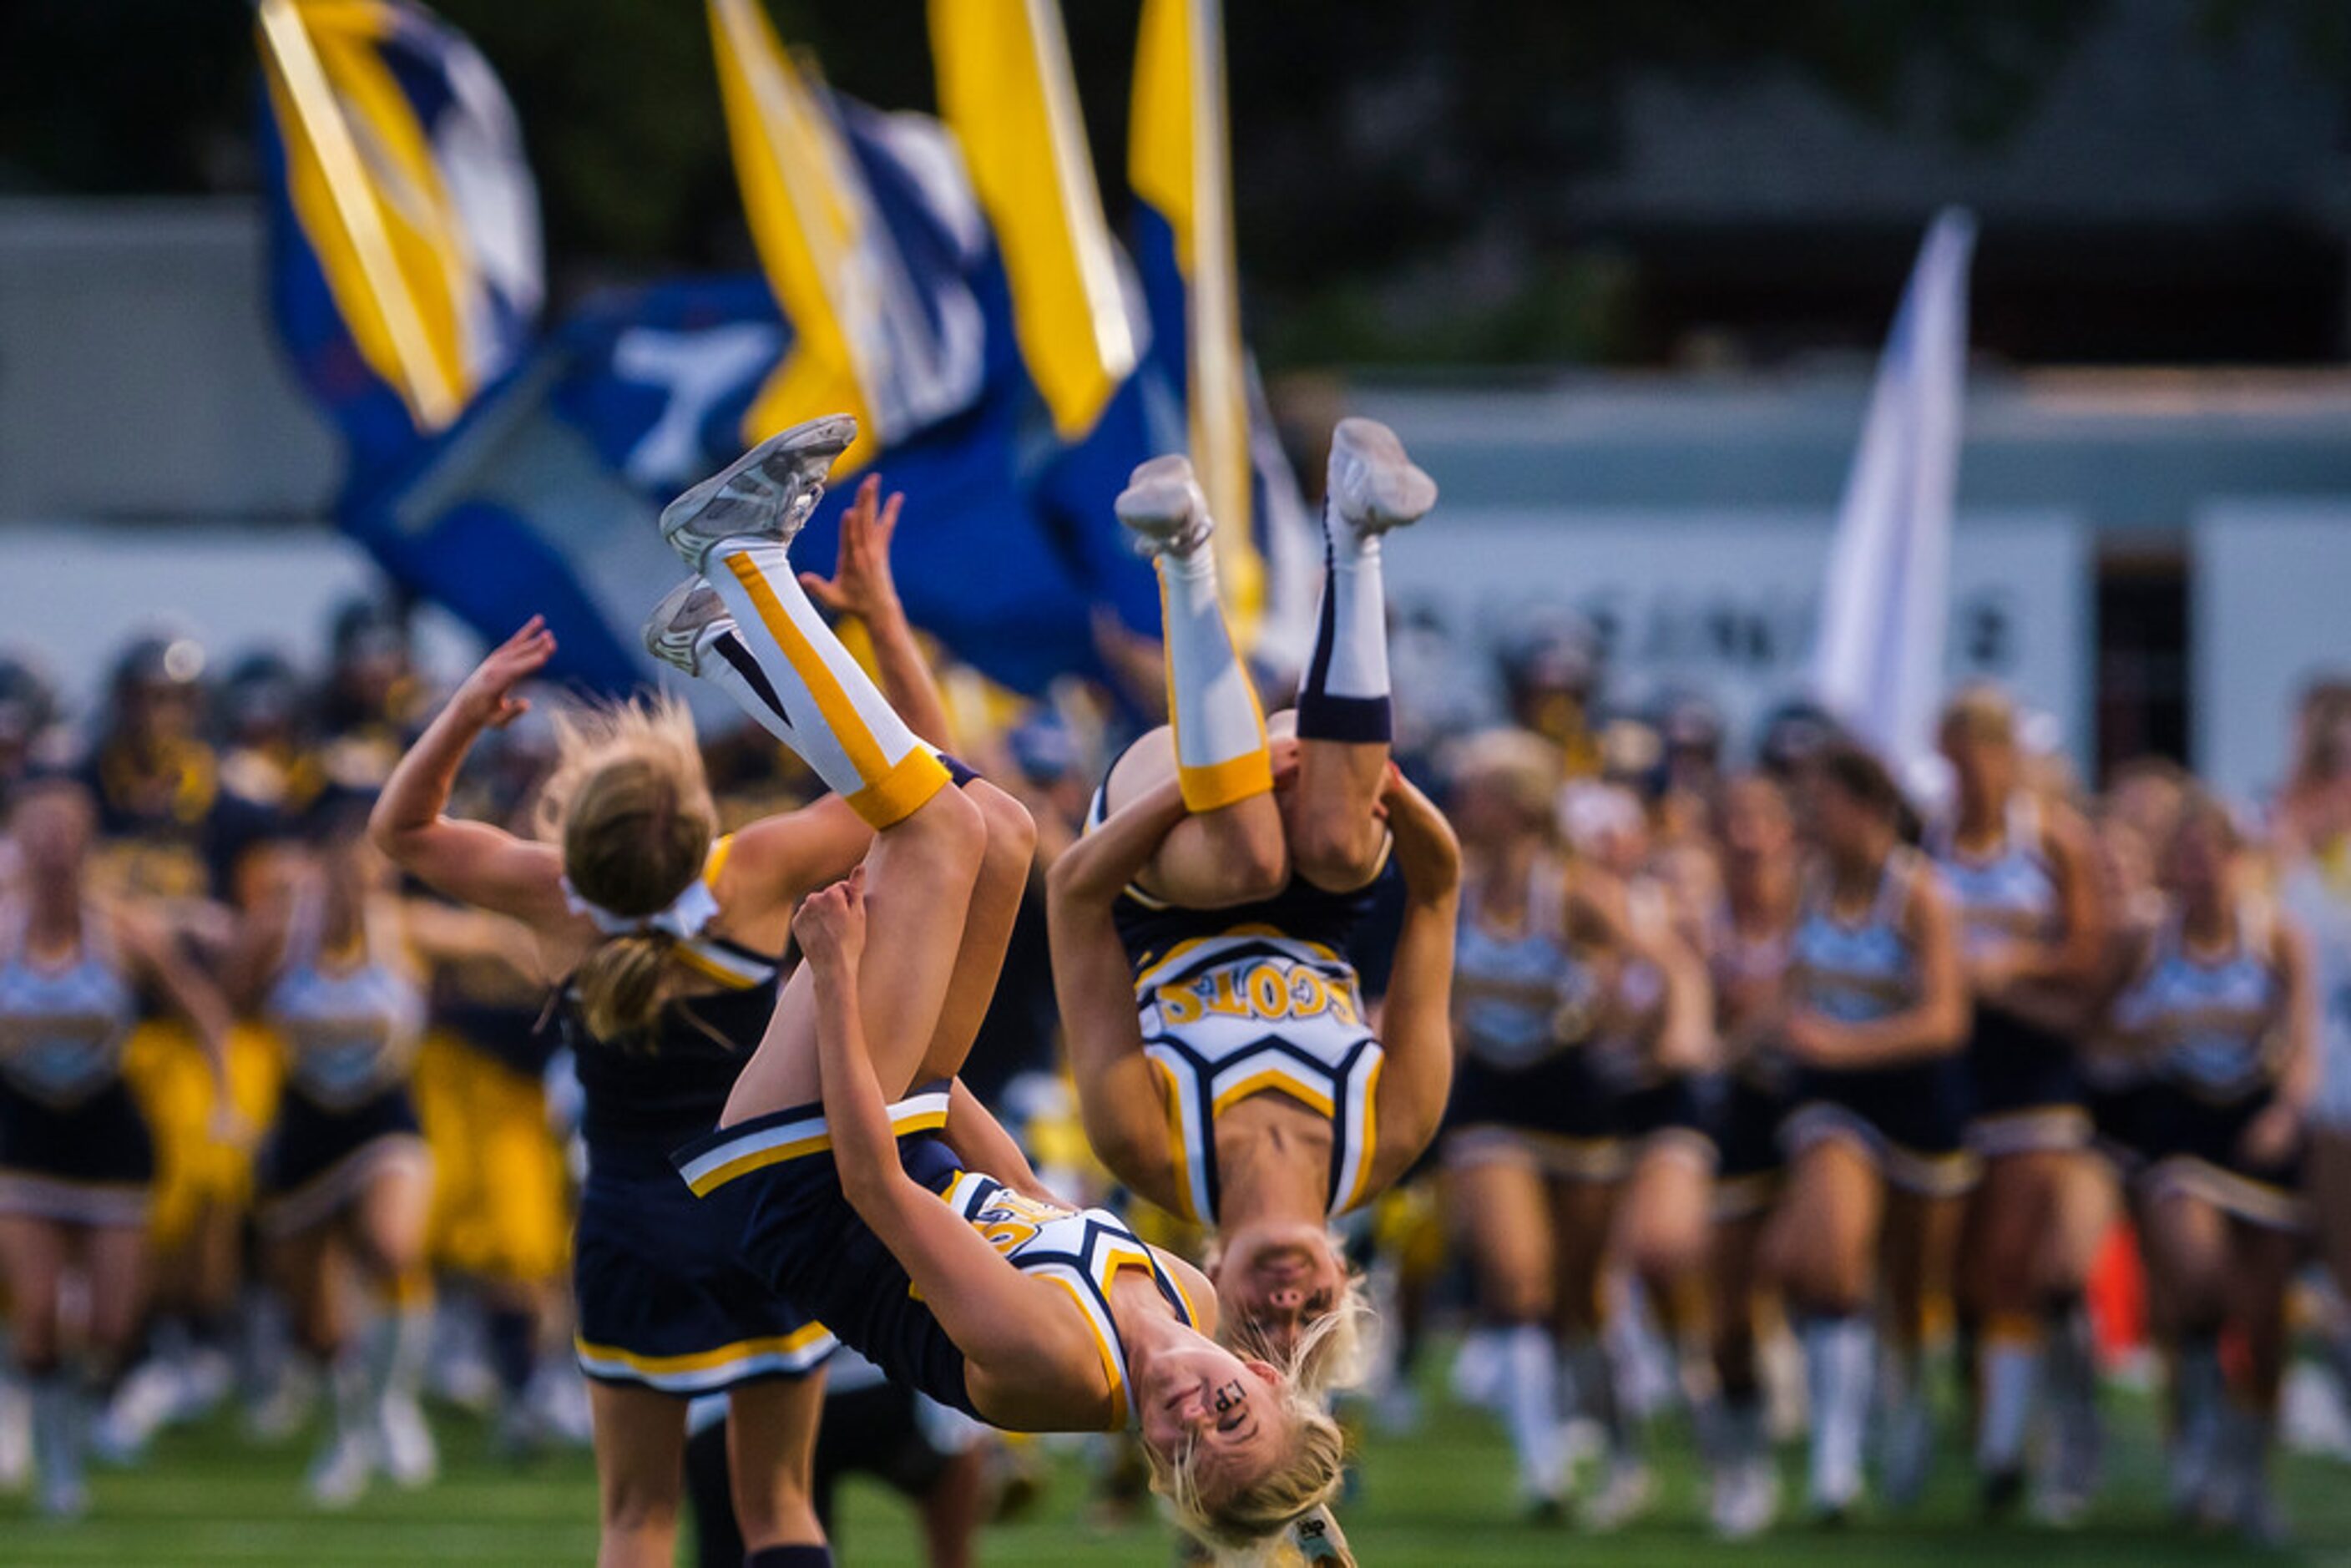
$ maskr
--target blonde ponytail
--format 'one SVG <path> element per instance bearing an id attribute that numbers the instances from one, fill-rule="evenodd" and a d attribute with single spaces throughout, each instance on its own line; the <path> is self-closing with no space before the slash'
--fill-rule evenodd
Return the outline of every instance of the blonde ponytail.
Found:
<path id="1" fill-rule="evenodd" d="M 590 951 L 575 970 L 572 984 L 584 1024 L 596 1039 L 614 1042 L 640 1040 L 650 1035 L 674 988 L 675 972 L 669 961 L 675 939 L 663 931 L 627 933 L 608 938 Z"/>

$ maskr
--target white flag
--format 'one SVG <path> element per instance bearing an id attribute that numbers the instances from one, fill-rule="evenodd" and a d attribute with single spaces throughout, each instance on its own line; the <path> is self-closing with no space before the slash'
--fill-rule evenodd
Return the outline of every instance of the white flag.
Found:
<path id="1" fill-rule="evenodd" d="M 1932 766 L 1934 714 L 1941 686 L 1949 588 L 1949 559 L 1967 353 L 1967 281 L 1976 227 L 1971 214 L 1952 207 L 1938 214 L 1920 250 L 1881 360 L 1860 444 L 1844 490 L 1826 576 L 1814 672 L 1814 692 L 1821 704 L 1885 757 L 1898 777 L 1914 783 Z"/>

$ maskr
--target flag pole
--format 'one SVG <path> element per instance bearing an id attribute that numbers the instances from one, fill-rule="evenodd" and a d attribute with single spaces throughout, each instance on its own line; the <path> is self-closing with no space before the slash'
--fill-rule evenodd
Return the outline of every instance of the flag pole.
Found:
<path id="1" fill-rule="evenodd" d="M 1245 382 L 1241 357 L 1224 50 L 1219 0 L 1190 0 L 1186 7 L 1191 71 L 1194 275 L 1192 279 L 1189 357 L 1193 452 L 1213 514 L 1225 525 L 1216 535 L 1226 589 L 1242 643 L 1251 643 L 1263 604 L 1262 570 L 1254 546 Z"/>
<path id="2" fill-rule="evenodd" d="M 1103 372 L 1113 385 L 1134 371 L 1138 354 L 1114 261 L 1076 94 L 1066 37 L 1057 0 L 1023 0 L 1050 130 L 1054 174 Z"/>
<path id="3" fill-rule="evenodd" d="M 383 320 L 409 406 L 424 429 L 434 433 L 448 426 L 461 411 L 462 400 L 431 351 L 422 320 L 394 255 L 381 215 L 370 197 L 362 157 L 336 102 L 331 85 L 293 0 L 259 0 L 258 23 L 303 133 L 321 163 L 329 193 Z"/>

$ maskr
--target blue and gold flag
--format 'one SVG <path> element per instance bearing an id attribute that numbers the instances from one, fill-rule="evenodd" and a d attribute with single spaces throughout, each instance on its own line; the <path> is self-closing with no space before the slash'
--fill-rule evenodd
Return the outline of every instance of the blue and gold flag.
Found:
<path id="1" fill-rule="evenodd" d="M 492 69 L 467 40 L 421 8 L 397 0 L 262 0 L 256 17 L 266 92 L 262 142 L 273 213 L 271 270 L 276 317 L 299 374 L 350 440 L 358 483 L 453 424 L 483 391 L 519 362 L 535 332 L 544 292 L 537 196 L 512 110 Z"/>

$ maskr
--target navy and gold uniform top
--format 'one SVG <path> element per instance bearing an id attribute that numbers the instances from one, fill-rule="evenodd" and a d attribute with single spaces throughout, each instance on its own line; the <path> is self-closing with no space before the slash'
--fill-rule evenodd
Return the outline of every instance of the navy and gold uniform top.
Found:
<path id="1" fill-rule="evenodd" d="M 52 965 L 35 958 L 27 950 L 28 913 L 21 903 L 0 907 L 0 1086 L 50 1111 L 72 1111 L 120 1083 L 124 1046 L 139 1017 L 139 998 L 116 959 L 101 917 L 93 909 L 84 909 L 79 943 L 72 957 Z"/>
<path id="2" fill-rule="evenodd" d="M 679 1149 L 674 1161 L 689 1189 L 741 1227 L 744 1258 L 771 1290 L 802 1302 L 845 1343 L 900 1383 L 983 1420 L 968 1392 L 965 1358 L 911 1282 L 908 1274 L 843 1196 L 821 1106 L 805 1105 L 747 1120 Z M 1018 1194 L 990 1176 L 964 1170 L 938 1132 L 946 1120 L 947 1084 L 926 1085 L 889 1107 L 904 1173 L 945 1200 L 1016 1270 L 1062 1289 L 1092 1328 L 1112 1392 L 1112 1431 L 1127 1427 L 1136 1414 L 1125 1383 L 1128 1356 L 1110 1303 L 1113 1282 L 1128 1269 L 1146 1272 L 1179 1322 L 1197 1327 L 1198 1317 L 1178 1281 L 1118 1216 L 1099 1207 L 1078 1210 Z"/>
<path id="3" fill-rule="evenodd" d="M 385 910 L 372 906 L 362 919 L 363 934 L 355 952 L 339 955 L 326 950 L 324 899 L 313 894 L 297 902 L 288 929 L 283 965 L 264 1002 L 263 1013 L 288 1043 L 287 1085 L 313 1103 L 329 1111 L 348 1111 L 406 1082 L 425 1023 L 425 999 L 418 979 L 397 962 L 398 939 L 385 928 Z"/>
<path id="4" fill-rule="evenodd" d="M 1334 894 L 1297 876 L 1272 899 L 1210 911 L 1173 905 L 1130 883 L 1113 904 L 1113 923 L 1133 970 L 1144 1055 L 1156 1068 L 1165 1096 L 1186 1218 L 1213 1223 L 1221 1207 L 1214 1120 L 1235 1103 L 1259 1093 L 1281 1092 L 1329 1120 L 1332 1132 L 1327 1207 L 1334 1218 L 1364 1199 L 1375 1149 L 1374 1106 L 1384 1052 L 1370 1030 L 1359 978 L 1347 945 L 1375 903 L 1377 876 L 1360 890 Z M 1106 787 L 1095 794 L 1087 827 L 1098 827 L 1106 816 Z"/>
<path id="5" fill-rule="evenodd" d="M 669 1001 L 647 1040 L 606 1041 L 589 1030 L 567 987 L 554 1015 L 583 1091 L 582 1133 L 589 1161 L 573 1242 L 576 1354 L 590 1379 L 688 1397 L 764 1378 L 802 1376 L 820 1365 L 834 1347 L 833 1336 L 801 1304 L 769 1289 L 745 1266 L 737 1244 L 740 1228 L 696 1199 L 676 1178 L 672 1151 L 710 1133 L 775 1013 L 781 977 L 779 960 L 719 936 L 700 934 L 673 948 L 672 958 L 711 982 L 714 989 Z M 721 839 L 705 868 L 705 886 L 716 883 L 731 841 Z"/>
<path id="6" fill-rule="evenodd" d="M 2199 955 L 2189 950 L 2176 913 L 2160 927 L 2145 966 L 2113 1005 L 2117 1028 L 2146 1043 L 2150 1071 L 2165 1085 L 2210 1103 L 2240 1102 L 2272 1086 L 2279 1071 L 2284 988 L 2270 949 L 2271 924 L 2263 912 L 2250 902 L 2238 914 L 2235 943 L 2221 954 Z"/>
<path id="7" fill-rule="evenodd" d="M 1282 1092 L 1329 1120 L 1333 1130 L 1327 1208 L 1334 1218 L 1363 1201 L 1377 1136 L 1373 1110 L 1384 1051 L 1371 1032 L 1358 977 L 1345 944 L 1373 903 L 1372 888 L 1335 894 L 1295 877 L 1282 893 L 1262 903 L 1213 911 L 1179 909 L 1130 886 L 1114 904 L 1113 916 L 1133 967 L 1144 1053 L 1160 1073 L 1188 1218 L 1213 1222 L 1221 1202 L 1213 1123 L 1234 1103 L 1262 1092 Z"/>
<path id="8" fill-rule="evenodd" d="M 1949 825 L 1938 825 L 1929 845 L 1960 921 L 1962 946 L 1970 956 L 2008 942 L 2046 941 L 2057 932 L 2063 920 L 2058 883 L 2045 854 L 2040 810 L 2030 796 L 2020 791 L 2010 800 L 2001 844 L 1988 855 L 1972 855 L 1958 850 Z"/>
<path id="9" fill-rule="evenodd" d="M 1907 901 L 1907 871 L 1917 852 L 1898 848 L 1887 857 L 1876 894 L 1861 920 L 1850 924 L 1835 916 L 1823 880 L 1807 898 L 1790 946 L 1790 972 L 1794 996 L 1802 1005 L 1839 1024 L 1867 1023 L 1899 1014 L 1917 1003 L 1921 983 L 1916 954 L 1900 924 Z"/>

